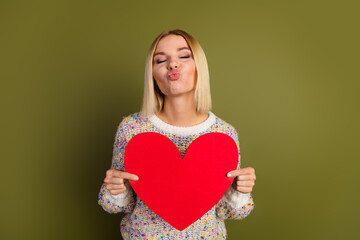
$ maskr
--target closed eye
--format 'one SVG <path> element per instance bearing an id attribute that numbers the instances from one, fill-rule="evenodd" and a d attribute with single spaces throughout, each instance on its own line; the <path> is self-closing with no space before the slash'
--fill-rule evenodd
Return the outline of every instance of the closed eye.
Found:
<path id="1" fill-rule="evenodd" d="M 157 60 L 156 63 L 159 64 L 165 62 L 166 60 L 161 61 Z"/>
<path id="2" fill-rule="evenodd" d="M 157 60 L 156 63 L 159 64 L 164 62 L 167 60 L 161 60 L 163 61 Z M 189 58 L 192 56 L 188 55 L 187 56 L 179 57 L 182 58 Z"/>

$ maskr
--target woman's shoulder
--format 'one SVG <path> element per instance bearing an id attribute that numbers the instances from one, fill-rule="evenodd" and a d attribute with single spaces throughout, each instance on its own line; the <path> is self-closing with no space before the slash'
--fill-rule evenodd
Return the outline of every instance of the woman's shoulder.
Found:
<path id="1" fill-rule="evenodd" d="M 235 127 L 233 125 L 219 117 L 220 116 L 216 116 L 216 125 L 219 129 L 230 130 L 236 131 Z"/>
<path id="2" fill-rule="evenodd" d="M 134 112 L 136 113 L 132 113 L 123 117 L 121 123 L 129 123 L 138 122 L 142 120 L 143 120 L 144 116 L 141 115 L 140 112 Z"/>
<path id="3" fill-rule="evenodd" d="M 235 140 L 238 136 L 238 134 L 236 129 L 233 125 L 228 122 L 217 116 L 216 115 L 216 120 L 214 126 L 214 131 L 219 132 L 225 133 L 226 134 L 234 138 Z"/>
<path id="4" fill-rule="evenodd" d="M 119 129 L 126 130 L 136 129 L 136 128 L 142 124 L 143 124 L 148 121 L 148 118 L 140 113 L 141 112 L 136 112 L 128 115 L 124 116 L 119 124 Z"/>

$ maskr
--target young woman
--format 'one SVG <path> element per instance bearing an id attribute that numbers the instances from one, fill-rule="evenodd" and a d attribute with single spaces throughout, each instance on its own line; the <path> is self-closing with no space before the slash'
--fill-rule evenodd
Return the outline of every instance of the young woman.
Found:
<path id="1" fill-rule="evenodd" d="M 250 167 L 240 169 L 240 155 L 238 135 L 235 128 L 211 112 L 211 102 L 209 76 L 207 61 L 204 53 L 199 43 L 191 35 L 181 30 L 177 29 L 162 32 L 152 43 L 147 56 L 145 72 L 145 83 L 142 110 L 124 118 L 118 127 L 115 139 L 112 163 L 111 169 L 106 172 L 106 177 L 100 191 L 98 202 L 104 210 L 110 213 L 126 212 L 126 216 L 121 221 L 121 233 L 124 239 L 226 239 L 227 236 L 224 219 L 242 219 L 249 215 L 255 206 L 251 194 L 256 178 L 254 169 Z M 228 177 L 235 177 L 232 185 L 218 203 L 198 220 L 182 231 L 177 230 L 158 216 L 141 201 L 131 187 L 128 180 L 138 181 L 139 177 L 124 170 L 124 152 L 126 145 L 134 135 L 144 132 L 157 132 L 169 138 L 177 147 L 183 157 L 187 148 L 197 137 L 210 132 L 220 132 L 231 136 L 236 142 L 239 152 L 238 168 L 228 173 Z"/>

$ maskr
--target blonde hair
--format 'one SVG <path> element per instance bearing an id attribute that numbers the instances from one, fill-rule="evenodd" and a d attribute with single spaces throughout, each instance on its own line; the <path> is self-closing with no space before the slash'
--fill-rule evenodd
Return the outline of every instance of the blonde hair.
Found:
<path id="1" fill-rule="evenodd" d="M 211 101 L 210 84 L 207 60 L 204 52 L 198 41 L 189 34 L 184 31 L 179 29 L 167 30 L 158 35 L 149 48 L 146 60 L 145 69 L 144 90 L 143 101 L 141 111 L 142 115 L 150 116 L 159 112 L 163 109 L 164 105 L 165 96 L 160 90 L 155 81 L 152 70 L 153 65 L 153 56 L 158 43 L 163 37 L 170 35 L 178 35 L 183 37 L 187 42 L 193 54 L 194 60 L 196 66 L 197 78 L 194 96 L 196 111 L 201 114 L 208 113 L 211 109 Z"/>

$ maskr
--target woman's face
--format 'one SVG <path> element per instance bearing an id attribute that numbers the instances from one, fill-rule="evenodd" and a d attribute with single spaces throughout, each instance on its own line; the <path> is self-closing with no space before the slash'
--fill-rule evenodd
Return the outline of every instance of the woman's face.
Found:
<path id="1" fill-rule="evenodd" d="M 178 96 L 184 94 L 193 94 L 195 90 L 196 74 L 196 66 L 189 46 L 184 38 L 178 35 L 168 35 L 159 41 L 154 53 L 153 62 L 153 76 L 162 93 L 167 96 Z"/>

